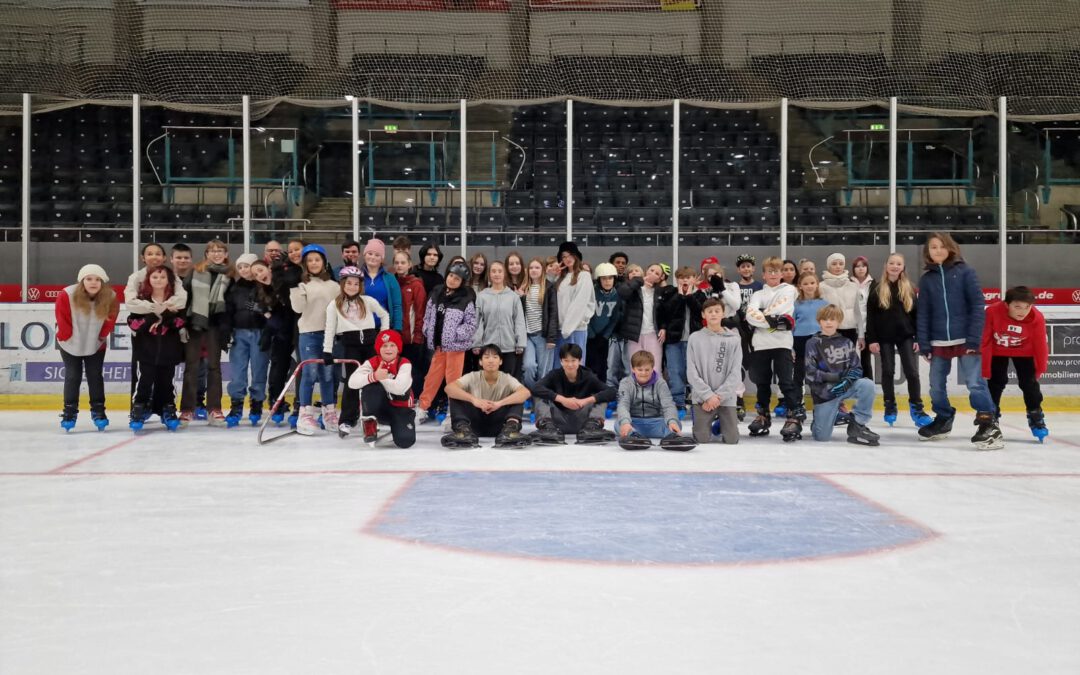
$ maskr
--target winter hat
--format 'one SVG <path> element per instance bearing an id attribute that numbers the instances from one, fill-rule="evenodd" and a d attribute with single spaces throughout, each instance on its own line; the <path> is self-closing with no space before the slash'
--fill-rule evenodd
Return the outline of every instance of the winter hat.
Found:
<path id="1" fill-rule="evenodd" d="M 559 247 L 557 257 L 561 258 L 564 252 L 568 252 L 579 260 L 584 259 L 577 245 L 573 242 L 569 241 L 564 241 Z"/>
<path id="2" fill-rule="evenodd" d="M 399 353 L 402 351 L 403 343 L 401 335 L 395 330 L 388 329 L 379 332 L 376 337 L 375 341 L 376 349 L 380 350 L 385 343 L 390 342 L 394 343 L 397 346 Z"/>
<path id="3" fill-rule="evenodd" d="M 93 275 L 99 277 L 103 283 L 108 283 L 109 278 L 104 269 L 100 266 L 96 264 L 87 264 L 80 268 L 76 279 L 81 283 L 85 277 Z"/>
<path id="4" fill-rule="evenodd" d="M 720 265 L 718 258 L 714 256 L 710 256 L 702 260 L 699 267 L 699 271 L 703 271 L 706 266 L 712 264 Z"/>
<path id="5" fill-rule="evenodd" d="M 840 253 L 834 253 L 829 255 L 827 259 L 826 267 L 830 266 L 834 261 L 838 260 L 846 265 L 846 259 L 844 255 Z"/>
<path id="6" fill-rule="evenodd" d="M 251 253 L 246 253 L 236 258 L 236 265 L 238 266 L 244 264 L 251 265 L 259 259 L 255 254 Z"/>
<path id="7" fill-rule="evenodd" d="M 385 257 L 385 243 L 381 240 L 377 238 L 373 238 L 368 240 L 364 247 L 363 252 L 365 254 L 370 251 L 373 251 L 379 254 L 380 256 Z"/>

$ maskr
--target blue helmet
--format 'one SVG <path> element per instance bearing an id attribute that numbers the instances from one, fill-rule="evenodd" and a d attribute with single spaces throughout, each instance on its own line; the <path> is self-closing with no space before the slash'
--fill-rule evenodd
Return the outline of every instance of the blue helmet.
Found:
<path id="1" fill-rule="evenodd" d="M 314 252 L 319 253 L 324 259 L 324 261 L 328 261 L 328 257 L 324 248 L 318 244 L 308 244 L 302 249 L 301 260 L 309 253 Z"/>

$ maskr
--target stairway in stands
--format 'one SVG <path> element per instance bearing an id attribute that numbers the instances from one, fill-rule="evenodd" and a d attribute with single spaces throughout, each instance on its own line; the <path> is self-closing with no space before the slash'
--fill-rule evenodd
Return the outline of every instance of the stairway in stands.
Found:
<path id="1" fill-rule="evenodd" d="M 308 229 L 315 232 L 304 236 L 305 241 L 324 243 L 341 243 L 351 235 L 352 223 L 352 201 L 351 197 L 336 198 L 322 197 L 318 203 L 305 217 L 311 221 Z"/>

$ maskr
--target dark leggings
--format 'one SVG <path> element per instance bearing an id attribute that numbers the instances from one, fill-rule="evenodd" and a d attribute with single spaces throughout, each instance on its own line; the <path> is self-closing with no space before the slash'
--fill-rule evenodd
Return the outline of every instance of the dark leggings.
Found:
<path id="1" fill-rule="evenodd" d="M 920 377 L 918 367 L 918 356 L 914 350 L 914 341 L 910 338 L 906 338 L 897 343 L 887 342 L 880 342 L 881 378 L 881 385 L 885 402 L 895 404 L 895 356 L 899 355 L 902 368 L 907 385 L 910 403 L 922 404 Z"/>
<path id="2" fill-rule="evenodd" d="M 269 369 L 267 399 L 274 402 L 282 392 L 293 365 L 293 346 L 290 334 L 272 334 L 270 342 L 270 365 Z"/>
<path id="3" fill-rule="evenodd" d="M 479 437 L 494 437 L 498 435 L 507 420 L 512 419 L 521 420 L 524 407 L 520 404 L 502 407 L 490 414 L 486 414 L 468 402 L 457 400 L 450 400 L 450 411 L 452 420 L 455 424 L 460 420 L 467 420 L 475 434 Z"/>
<path id="4" fill-rule="evenodd" d="M 352 332 L 339 335 L 337 344 L 342 347 L 342 358 L 355 360 L 362 363 L 374 357 L 375 353 L 374 343 L 377 332 L 373 329 L 363 331 L 363 341 L 358 340 L 358 332 Z M 349 387 L 348 381 L 352 374 L 359 366 L 347 362 L 343 379 L 345 385 L 342 392 L 341 399 L 340 423 L 356 426 L 359 420 L 360 406 L 360 390 Z"/>
<path id="5" fill-rule="evenodd" d="M 143 407 L 144 411 L 151 412 L 149 408 L 152 402 L 160 402 L 161 410 L 155 411 L 160 414 L 167 410 L 175 412 L 175 394 L 173 386 L 173 377 L 175 373 L 175 365 L 159 365 L 151 363 L 138 362 L 138 385 L 133 397 L 133 404 L 137 404 Z"/>
<path id="6" fill-rule="evenodd" d="M 105 395 L 103 371 L 104 358 L 106 351 L 102 349 L 89 356 L 74 356 L 68 353 L 61 348 L 60 352 L 65 369 L 64 396 L 64 409 L 77 411 L 79 406 L 79 397 L 84 371 L 86 378 L 89 394 L 91 411 L 98 412 L 104 412 L 105 406 Z"/>
<path id="7" fill-rule="evenodd" d="M 991 376 L 988 382 L 988 387 L 996 409 L 1000 410 L 1000 402 L 1001 396 L 1008 382 L 1008 362 L 1012 361 L 1017 377 L 1018 385 L 1022 392 L 1026 409 L 1032 411 L 1041 409 L 1043 398 L 1040 386 L 1035 374 L 1035 365 L 1033 357 L 1019 357 L 993 356 L 991 362 Z"/>

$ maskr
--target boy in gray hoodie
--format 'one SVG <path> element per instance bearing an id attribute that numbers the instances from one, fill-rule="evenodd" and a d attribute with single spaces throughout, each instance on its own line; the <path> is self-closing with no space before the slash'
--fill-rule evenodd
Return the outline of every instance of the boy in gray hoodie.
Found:
<path id="1" fill-rule="evenodd" d="M 742 384 L 741 371 L 742 356 L 741 337 L 737 331 L 729 330 L 722 326 L 725 311 L 723 303 L 719 299 L 711 298 L 703 303 L 702 316 L 706 323 L 705 327 L 691 334 L 687 350 L 687 379 L 691 387 L 691 397 L 693 420 L 693 436 L 698 443 L 711 442 L 719 435 L 713 432 L 714 421 L 719 421 L 719 429 L 725 444 L 737 444 L 739 439 L 737 411 L 737 398 L 741 393 Z"/>
<path id="2" fill-rule="evenodd" d="M 617 427 L 620 437 L 625 438 L 632 435 L 640 437 L 661 439 L 681 431 L 677 410 L 667 383 L 656 373 L 654 358 L 650 352 L 641 350 L 631 356 L 631 373 L 620 382 L 618 394 L 617 417 Z"/>

